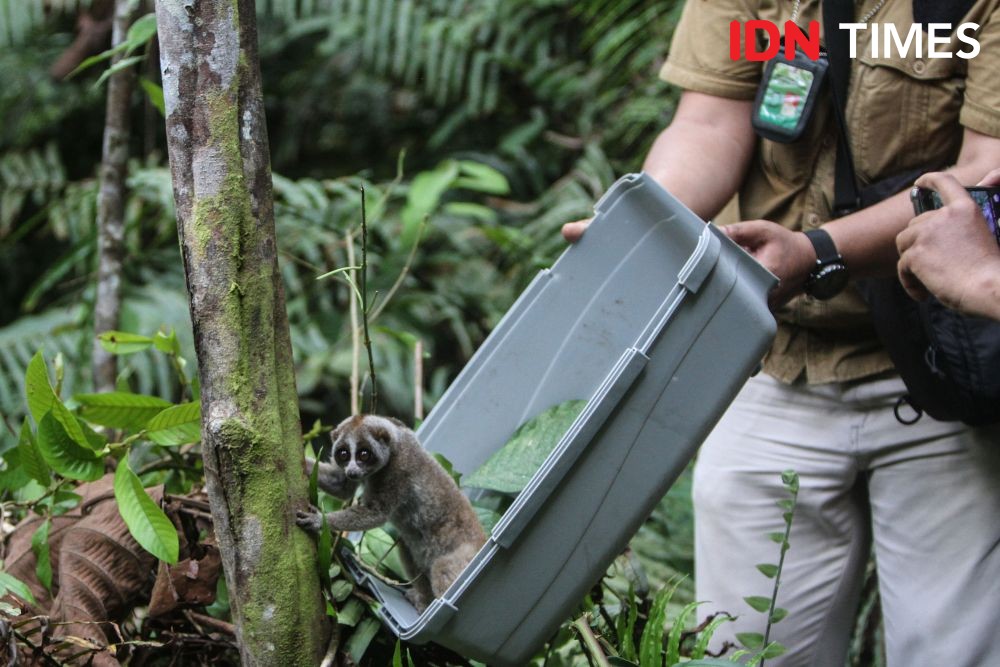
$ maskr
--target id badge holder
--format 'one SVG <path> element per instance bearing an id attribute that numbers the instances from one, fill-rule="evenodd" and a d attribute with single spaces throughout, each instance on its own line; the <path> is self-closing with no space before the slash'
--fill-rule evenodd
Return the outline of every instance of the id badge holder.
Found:
<path id="1" fill-rule="evenodd" d="M 778 55 L 767 63 L 762 80 L 757 92 L 752 119 L 752 125 L 759 136 L 781 143 L 792 143 L 801 138 L 812 114 L 829 65 L 826 53 L 822 51 L 818 60 L 812 61 L 797 49 L 792 59 L 785 58 L 783 45 Z"/>

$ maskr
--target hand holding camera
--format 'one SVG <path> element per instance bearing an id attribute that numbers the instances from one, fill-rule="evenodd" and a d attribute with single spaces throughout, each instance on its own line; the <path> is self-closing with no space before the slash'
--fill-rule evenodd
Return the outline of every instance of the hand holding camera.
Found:
<path id="1" fill-rule="evenodd" d="M 896 239 L 900 256 L 898 271 L 901 283 L 911 297 L 920 301 L 932 294 L 948 307 L 972 314 L 1000 318 L 1000 234 L 997 230 L 997 212 L 1000 208 L 1000 186 L 1000 168 L 989 174 L 976 188 L 963 188 L 953 176 L 945 173 L 927 173 L 919 179 L 911 196 L 917 215 Z"/>

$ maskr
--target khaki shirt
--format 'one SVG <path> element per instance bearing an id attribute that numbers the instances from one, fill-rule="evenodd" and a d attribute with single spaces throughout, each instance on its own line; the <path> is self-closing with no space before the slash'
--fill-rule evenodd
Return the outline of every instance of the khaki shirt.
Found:
<path id="1" fill-rule="evenodd" d="M 908 56 L 872 59 L 870 30 L 858 34 L 858 58 L 853 60 L 846 116 L 856 168 L 863 185 L 924 166 L 945 167 L 956 162 L 964 128 L 1000 138 L 1000 9 L 998 0 L 979 0 L 954 27 L 969 21 L 981 25 L 974 35 L 982 49 L 976 58 L 929 58 L 925 32 L 923 58 L 916 58 L 912 46 Z M 778 334 L 763 367 L 767 373 L 788 384 L 804 376 L 809 383 L 846 381 L 870 376 L 893 368 L 887 354 L 877 339 L 865 304 L 855 289 L 851 288 L 826 303 L 801 295 L 775 314 L 779 322 Z M 768 219 L 794 230 L 814 229 L 829 219 L 833 196 L 837 130 L 826 90 L 822 92 L 806 135 L 794 144 L 782 144 L 759 138 L 750 170 L 739 193 L 740 219 Z M 782 27 L 791 16 L 793 0 L 688 0 L 660 77 L 684 89 L 734 99 L 754 100 L 764 63 L 729 60 L 729 23 L 764 18 Z M 869 23 L 894 23 L 903 38 L 913 21 L 912 0 L 888 0 Z M 818 0 L 802 0 L 797 24 L 822 19 Z M 951 45 L 937 47 L 938 51 L 968 52 L 970 47 L 951 33 Z M 876 0 L 857 2 L 857 21 L 876 5 Z"/>

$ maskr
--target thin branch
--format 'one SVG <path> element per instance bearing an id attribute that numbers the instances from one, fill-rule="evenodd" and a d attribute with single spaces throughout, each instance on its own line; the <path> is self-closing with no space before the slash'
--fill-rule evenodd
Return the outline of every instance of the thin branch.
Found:
<path id="1" fill-rule="evenodd" d="M 408 274 L 414 260 L 422 236 L 423 230 L 427 223 L 426 216 L 422 221 L 418 230 L 417 235 L 402 269 L 393 284 L 377 307 L 373 307 L 370 319 L 375 321 L 388 304 L 400 287 Z"/>
<path id="2" fill-rule="evenodd" d="M 417 339 L 414 346 L 414 417 L 415 421 L 422 421 L 424 417 L 423 402 L 423 384 L 424 380 L 423 375 L 423 343 L 421 339 Z"/>
<path id="3" fill-rule="evenodd" d="M 367 253 L 368 234 L 364 186 L 360 187 L 361 201 L 362 245 L 361 280 L 361 289 L 362 305 L 361 312 L 364 334 L 364 342 L 367 352 L 371 382 L 370 413 L 377 413 L 377 380 L 373 357 L 373 353 L 369 330 L 369 314 L 367 298 L 367 274 L 368 268 Z"/>
<path id="4" fill-rule="evenodd" d="M 360 414 L 360 397 L 359 393 L 360 377 L 359 367 L 360 363 L 360 327 L 358 319 L 358 300 L 351 297 L 349 310 L 351 327 L 352 361 L 350 383 L 351 415 L 355 416 Z M 352 233 L 347 233 L 346 238 L 346 244 L 348 260 L 348 264 L 353 267 L 355 263 L 355 254 Z M 352 271 L 352 282 L 356 281 L 356 271 Z"/>

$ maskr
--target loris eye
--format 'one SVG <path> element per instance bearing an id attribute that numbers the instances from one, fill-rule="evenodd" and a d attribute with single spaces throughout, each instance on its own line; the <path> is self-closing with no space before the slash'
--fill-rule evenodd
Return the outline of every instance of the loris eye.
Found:
<path id="1" fill-rule="evenodd" d="M 373 457 L 372 450 L 363 447 L 358 450 L 357 457 L 362 463 L 366 463 L 370 461 Z"/>
<path id="2" fill-rule="evenodd" d="M 342 464 L 347 463 L 350 459 L 350 453 L 349 449 L 345 448 L 341 448 L 335 451 L 335 461 Z"/>

